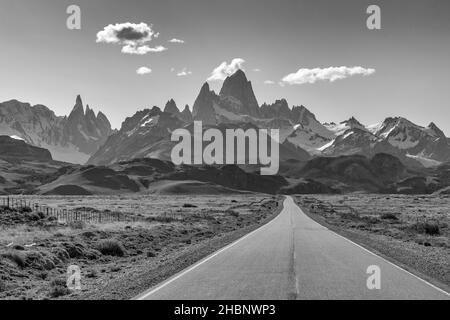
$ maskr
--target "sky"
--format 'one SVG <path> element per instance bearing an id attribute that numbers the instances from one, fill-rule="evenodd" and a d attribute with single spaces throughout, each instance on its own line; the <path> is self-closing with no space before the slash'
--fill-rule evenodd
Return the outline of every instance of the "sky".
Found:
<path id="1" fill-rule="evenodd" d="M 339 122 L 354 116 L 364 124 L 377 123 L 390 116 L 403 116 L 420 125 L 427 126 L 432 120 L 450 137 L 450 94 L 448 76 L 450 69 L 450 2 L 446 0 L 404 0 L 388 1 L 342 0 L 338 1 L 310 0 L 166 0 L 162 1 L 76 0 L 0 0 L 0 37 L 2 41 L 0 53 L 0 101 L 15 99 L 33 104 L 45 104 L 58 115 L 67 115 L 73 107 L 77 93 L 96 112 L 100 110 L 106 114 L 115 128 L 119 128 L 123 120 L 139 110 L 155 106 L 164 107 L 167 100 L 173 98 L 181 110 L 187 104 L 192 107 L 202 85 L 207 80 L 217 93 L 222 85 L 221 76 L 240 66 L 251 81 L 259 103 L 269 103 L 284 97 L 290 105 L 305 105 L 322 122 Z M 381 10 L 381 30 L 369 30 L 366 25 L 368 5 L 377 4 Z M 69 30 L 66 25 L 68 5 L 78 5 L 81 10 L 81 30 Z M 135 40 L 136 34 L 125 28 L 125 23 L 149 27 L 151 31 L 146 33 L 146 39 Z"/>

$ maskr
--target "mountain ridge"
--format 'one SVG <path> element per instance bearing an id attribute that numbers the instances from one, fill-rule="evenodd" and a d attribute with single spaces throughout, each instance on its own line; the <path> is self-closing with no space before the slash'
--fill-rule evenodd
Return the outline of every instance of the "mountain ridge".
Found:
<path id="1" fill-rule="evenodd" d="M 31 145 L 44 148 L 49 150 L 55 160 L 77 163 L 84 163 L 97 148 L 105 142 L 108 135 L 112 132 L 111 125 L 107 117 L 100 110 L 96 116 L 94 112 L 87 104 L 85 113 L 81 97 L 79 94 L 76 98 L 74 107 L 68 116 L 57 116 L 52 110 L 45 106 L 40 104 L 32 106 L 31 104 L 13 100 L 7 101 L 0 103 L 0 134 L 19 137 Z"/>

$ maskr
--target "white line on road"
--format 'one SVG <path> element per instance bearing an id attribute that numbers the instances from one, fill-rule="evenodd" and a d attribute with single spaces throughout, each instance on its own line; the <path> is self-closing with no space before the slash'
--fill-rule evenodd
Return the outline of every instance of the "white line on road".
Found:
<path id="1" fill-rule="evenodd" d="M 189 268 L 163 283 L 147 293 L 145 293 L 133 299 L 136 300 L 143 300 L 173 282 L 186 274 L 191 271 L 215 257 L 221 253 L 229 249 L 245 239 L 249 237 L 255 233 L 265 228 L 272 223 L 281 216 L 281 210 L 277 217 L 276 217 L 264 225 L 260 227 L 225 247 L 209 256 L 198 262 Z M 283 207 L 282 211 L 284 209 L 284 205 Z"/>
<path id="2" fill-rule="evenodd" d="M 421 281 L 435 289 L 448 296 L 450 296 L 450 294 L 442 289 L 434 285 L 427 281 L 412 273 L 397 265 L 390 261 L 358 244 L 347 238 L 327 228 L 329 231 L 341 238 L 342 238 L 348 242 L 349 242 L 363 250 L 381 259 L 385 262 L 391 265 L 400 270 L 405 272 L 410 275 Z M 303 210 L 299 207 L 303 214 L 304 214 Z M 320 224 L 320 223 L 316 221 L 316 223 Z"/>
<path id="3" fill-rule="evenodd" d="M 385 262 L 391 265 L 400 270 L 405 272 L 421 281 L 435 289 L 448 296 L 450 296 L 450 294 L 442 289 L 434 285 L 427 281 L 412 273 L 382 257 L 358 244 L 350 240 L 343 236 L 338 234 L 332 230 L 328 230 L 340 237 L 360 248 L 369 253 L 381 259 Z"/>

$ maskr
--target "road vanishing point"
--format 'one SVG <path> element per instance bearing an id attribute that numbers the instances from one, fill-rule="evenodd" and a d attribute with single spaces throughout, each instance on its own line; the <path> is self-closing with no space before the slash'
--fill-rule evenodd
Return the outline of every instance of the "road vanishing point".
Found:
<path id="1" fill-rule="evenodd" d="M 281 213 L 270 222 L 152 288 L 135 298 L 139 300 L 281 300 L 327 299 L 450 299 L 450 294 L 317 223 L 307 216 L 289 195 L 284 201 Z M 368 266 L 378 266 L 380 273 L 380 289 L 369 289 L 366 282 L 370 276 L 367 272 Z"/>

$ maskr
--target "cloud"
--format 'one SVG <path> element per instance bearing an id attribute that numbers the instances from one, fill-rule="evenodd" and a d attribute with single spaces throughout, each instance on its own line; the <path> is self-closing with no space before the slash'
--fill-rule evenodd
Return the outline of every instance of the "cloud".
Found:
<path id="1" fill-rule="evenodd" d="M 181 77 L 183 76 L 187 76 L 192 74 L 192 72 L 187 70 L 186 68 L 183 68 L 183 70 L 177 73 L 177 76 Z"/>
<path id="2" fill-rule="evenodd" d="M 151 52 L 153 53 L 162 52 L 167 50 L 167 48 L 160 46 L 154 47 L 150 47 L 146 45 L 142 46 L 137 46 L 127 45 L 122 48 L 121 52 L 127 54 L 145 55 L 146 54 Z"/>
<path id="3" fill-rule="evenodd" d="M 161 52 L 167 50 L 164 46 L 158 46 L 153 48 L 146 44 L 158 37 L 160 33 L 156 33 L 152 28 L 152 26 L 142 22 L 138 24 L 128 22 L 124 23 L 111 24 L 103 28 L 103 30 L 98 32 L 96 42 L 99 43 L 122 45 L 122 53 L 142 55 L 152 52 Z"/>
<path id="4" fill-rule="evenodd" d="M 258 68 L 254 68 L 253 71 L 255 72 L 259 72 L 262 70 Z"/>
<path id="5" fill-rule="evenodd" d="M 299 84 L 304 84 L 308 83 L 312 84 L 318 81 L 328 81 L 332 82 L 350 77 L 356 75 L 361 75 L 366 76 L 374 74 L 376 70 L 375 69 L 367 68 L 359 67 L 361 66 L 349 67 L 342 66 L 340 67 L 316 68 L 311 69 L 301 68 L 297 72 L 289 74 L 282 78 L 281 83 L 290 84 L 290 85 Z"/>
<path id="6" fill-rule="evenodd" d="M 168 41 L 168 42 L 172 43 L 176 43 L 183 44 L 185 43 L 185 41 L 180 39 L 174 38 Z"/>
<path id="7" fill-rule="evenodd" d="M 275 82 L 271 80 L 267 80 L 263 82 L 265 83 L 264 84 L 270 85 L 275 84 Z"/>
<path id="8" fill-rule="evenodd" d="M 146 67 L 141 67 L 137 69 L 136 72 L 139 75 L 143 75 L 151 73 L 153 71 L 150 68 Z"/>
<path id="9" fill-rule="evenodd" d="M 213 70 L 210 76 L 207 80 L 208 81 L 217 81 L 224 80 L 229 76 L 235 73 L 238 69 L 242 69 L 242 66 L 245 62 L 246 61 L 240 58 L 236 58 L 232 60 L 230 64 L 227 64 L 227 62 L 223 62 L 217 67 Z"/>

